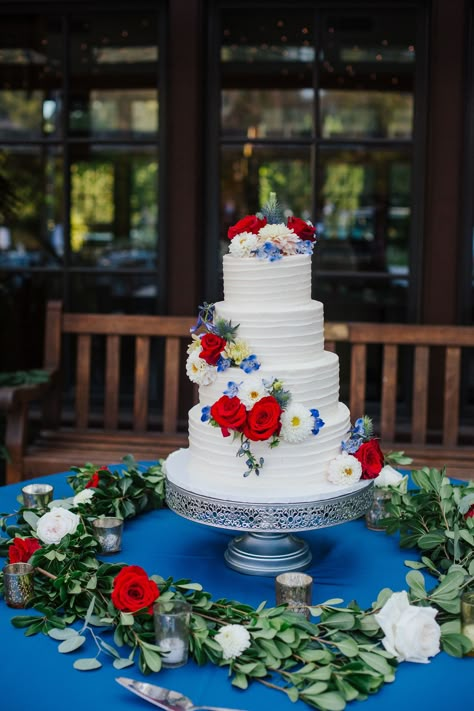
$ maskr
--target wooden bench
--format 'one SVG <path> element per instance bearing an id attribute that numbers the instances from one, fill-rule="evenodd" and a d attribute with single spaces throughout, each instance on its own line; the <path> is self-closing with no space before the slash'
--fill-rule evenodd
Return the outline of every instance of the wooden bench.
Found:
<path id="1" fill-rule="evenodd" d="M 190 328 L 196 320 L 192 317 L 107 315 L 64 313 L 61 302 L 48 302 L 47 309 L 43 366 L 51 375 L 50 385 L 24 386 L 0 389 L 0 407 L 7 415 L 6 447 L 11 460 L 7 463 L 7 483 L 55 472 L 69 470 L 70 466 L 90 461 L 99 466 L 118 462 L 122 456 L 130 453 L 138 460 L 154 460 L 165 456 L 178 447 L 187 446 L 187 419 L 180 432 L 178 425 L 179 384 L 184 372 L 184 340 L 187 346 L 190 339 Z M 129 337 L 134 340 L 133 411 L 131 423 L 120 422 L 119 410 L 121 338 Z M 73 403 L 73 423 L 65 427 L 62 407 L 62 351 L 69 336 L 76 340 L 76 370 Z M 91 344 L 96 337 L 105 340 L 105 356 L 103 412 L 98 422 L 93 420 L 90 404 L 91 378 L 96 366 L 92 358 Z M 149 425 L 149 390 L 150 374 L 159 368 L 163 368 L 163 381 L 160 420 L 152 429 Z M 31 444 L 28 440 L 29 403 L 40 398 L 43 403 L 42 428 Z M 155 338 L 164 344 L 159 362 L 150 363 L 150 345 Z"/>
<path id="2" fill-rule="evenodd" d="M 463 377 L 462 357 L 466 358 L 465 369 L 474 368 L 474 327 L 360 323 L 349 323 L 347 336 L 351 345 L 350 406 L 352 420 L 366 413 L 368 404 L 367 387 L 367 371 L 370 364 L 370 353 L 377 347 L 380 364 L 380 392 L 378 412 L 374 420 L 383 450 L 403 450 L 414 459 L 414 467 L 427 465 L 438 468 L 446 464 L 449 476 L 468 479 L 474 479 L 474 428 L 460 421 L 460 411 Z M 404 425 L 400 412 L 400 396 L 408 395 L 407 411 L 408 427 Z M 405 387 L 401 387 L 403 377 Z"/>
<path id="3" fill-rule="evenodd" d="M 187 411 L 185 406 L 180 427 L 178 415 L 180 381 L 184 380 L 185 347 L 189 342 L 189 331 L 195 317 L 103 315 L 63 313 L 61 302 L 49 302 L 47 310 L 44 366 L 51 374 L 51 384 L 0 389 L 0 409 L 7 413 L 7 447 L 12 461 L 7 466 L 7 481 L 11 482 L 59 471 L 91 461 L 99 466 L 117 462 L 117 458 L 129 453 L 143 461 L 165 456 L 178 447 L 187 446 Z M 340 353 L 341 346 L 350 351 L 349 403 L 352 421 L 372 409 L 375 428 L 384 450 L 402 449 L 413 457 L 415 466 L 448 466 L 448 475 L 474 479 L 474 432 L 459 421 L 463 352 L 474 354 L 474 327 L 359 323 L 325 323 L 325 348 Z M 134 362 L 132 415 L 128 423 L 121 422 L 119 415 L 120 375 L 120 342 L 125 337 L 134 338 Z M 76 373 L 74 389 L 74 420 L 65 427 L 61 367 L 64 338 L 76 338 Z M 91 357 L 92 338 L 105 339 L 104 404 L 98 421 L 90 406 L 91 376 L 94 366 Z M 160 422 L 149 426 L 149 374 L 163 367 L 163 388 Z M 28 408 L 30 401 L 41 398 L 44 402 L 43 427 L 32 443 L 27 441 Z M 150 362 L 150 344 L 154 338 L 165 343 L 161 361 Z M 369 395 L 366 387 L 377 380 L 379 373 L 380 393 Z M 400 413 L 400 402 L 408 394 L 406 413 Z M 439 410 L 440 422 L 430 422 L 436 406 Z M 430 360 L 434 366 L 435 383 L 430 375 Z M 368 368 L 377 371 L 367 375 Z M 342 380 L 349 376 L 344 370 Z"/>

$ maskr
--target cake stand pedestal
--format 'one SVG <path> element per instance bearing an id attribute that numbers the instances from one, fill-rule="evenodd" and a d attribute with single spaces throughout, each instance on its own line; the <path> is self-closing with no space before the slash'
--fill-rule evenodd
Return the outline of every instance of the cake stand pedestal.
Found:
<path id="1" fill-rule="evenodd" d="M 166 485 L 166 502 L 169 508 L 181 516 L 205 525 L 244 532 L 231 541 L 224 555 L 227 565 L 237 571 L 245 574 L 274 576 L 287 571 L 304 570 L 311 563 L 312 555 L 308 543 L 293 535 L 293 532 L 318 529 L 347 522 L 365 514 L 372 504 L 372 481 L 363 482 L 354 490 L 329 498 L 312 501 L 284 503 L 260 503 L 229 501 L 208 497 L 183 488 L 171 480 L 168 473 Z"/>

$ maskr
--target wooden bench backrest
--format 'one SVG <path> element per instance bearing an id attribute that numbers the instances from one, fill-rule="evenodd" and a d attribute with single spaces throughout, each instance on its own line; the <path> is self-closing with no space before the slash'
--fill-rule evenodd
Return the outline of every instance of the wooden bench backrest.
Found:
<path id="1" fill-rule="evenodd" d="M 190 329 L 196 320 L 190 317 L 64 313 L 61 302 L 48 302 L 45 349 L 45 367 L 59 370 L 61 359 L 61 338 L 63 334 L 75 334 L 77 338 L 75 418 L 77 428 L 86 429 L 89 423 L 91 368 L 91 339 L 95 334 L 105 337 L 106 346 L 104 409 L 104 428 L 113 430 L 118 428 L 119 418 L 120 341 L 125 335 L 135 339 L 135 364 L 134 383 L 133 428 L 137 433 L 147 431 L 150 366 L 150 340 L 155 337 L 164 338 L 164 361 L 163 432 L 172 433 L 177 432 L 180 370 L 180 340 L 190 340 Z"/>
<path id="2" fill-rule="evenodd" d="M 399 352 L 401 346 L 413 346 L 413 366 L 411 416 L 411 442 L 415 444 L 425 444 L 427 440 L 430 385 L 429 376 L 431 349 L 435 347 L 444 351 L 444 383 L 442 395 L 442 444 L 446 447 L 455 447 L 458 443 L 461 376 L 461 355 L 463 349 L 474 348 L 474 327 L 359 323 L 350 323 L 349 328 L 349 340 L 351 344 L 350 403 L 351 416 L 354 420 L 366 412 L 367 354 L 368 345 L 377 344 L 382 347 L 382 376 L 380 422 L 380 436 L 383 441 L 394 441 L 396 432 L 396 405 Z"/>

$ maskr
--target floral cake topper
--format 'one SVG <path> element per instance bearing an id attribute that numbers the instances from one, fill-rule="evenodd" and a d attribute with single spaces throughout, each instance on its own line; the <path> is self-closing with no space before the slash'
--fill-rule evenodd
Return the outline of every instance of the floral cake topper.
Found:
<path id="1" fill-rule="evenodd" d="M 309 222 L 297 217 L 289 216 L 285 221 L 280 207 L 276 199 L 275 193 L 270 193 L 270 198 L 261 211 L 255 215 L 248 215 L 229 228 L 228 235 L 230 242 L 229 251 L 232 255 L 243 258 L 254 257 L 272 262 L 280 259 L 284 256 L 303 254 L 312 254 L 316 238 L 316 228 Z"/>

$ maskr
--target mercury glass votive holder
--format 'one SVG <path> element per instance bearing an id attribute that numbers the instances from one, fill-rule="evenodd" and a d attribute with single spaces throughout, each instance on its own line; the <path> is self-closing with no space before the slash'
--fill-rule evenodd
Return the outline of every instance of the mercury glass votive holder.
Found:
<path id="1" fill-rule="evenodd" d="M 34 593 L 34 567 L 28 563 L 19 562 L 6 565 L 3 569 L 4 593 L 5 602 L 10 607 L 19 609 L 28 607 L 30 601 Z"/>
<path id="2" fill-rule="evenodd" d="M 158 600 L 154 606 L 154 617 L 155 639 L 156 643 L 165 654 L 162 659 L 162 665 L 166 668 L 176 668 L 184 665 L 188 662 L 189 646 L 189 629 L 192 606 L 183 600 Z"/>
<path id="3" fill-rule="evenodd" d="M 123 520 L 116 517 L 106 517 L 102 518 L 98 518 L 91 522 L 94 530 L 94 535 L 99 544 L 100 549 L 99 552 L 103 554 L 110 554 L 120 552 L 121 548 L 123 529 Z"/>
<path id="4" fill-rule="evenodd" d="M 473 648 L 468 654 L 470 656 L 474 656 L 474 591 L 470 590 L 463 593 L 461 599 L 461 632 L 471 641 Z"/>
<path id="5" fill-rule="evenodd" d="M 45 509 L 52 500 L 53 496 L 53 486 L 46 484 L 29 484 L 22 488 L 23 505 L 28 508 L 38 508 Z"/>
<path id="6" fill-rule="evenodd" d="M 296 572 L 289 572 L 278 575 L 275 579 L 276 605 L 287 603 L 289 611 L 302 615 L 309 619 L 310 615 L 309 608 L 312 603 L 312 593 L 313 581 L 312 577 L 304 573 Z"/>
<path id="7" fill-rule="evenodd" d="M 380 487 L 378 488 L 374 486 L 373 489 L 373 498 L 371 506 L 365 514 L 365 521 L 368 528 L 375 531 L 385 530 L 381 523 L 382 520 L 390 516 L 386 509 L 386 504 L 391 500 L 391 493 L 385 489 Z"/>

